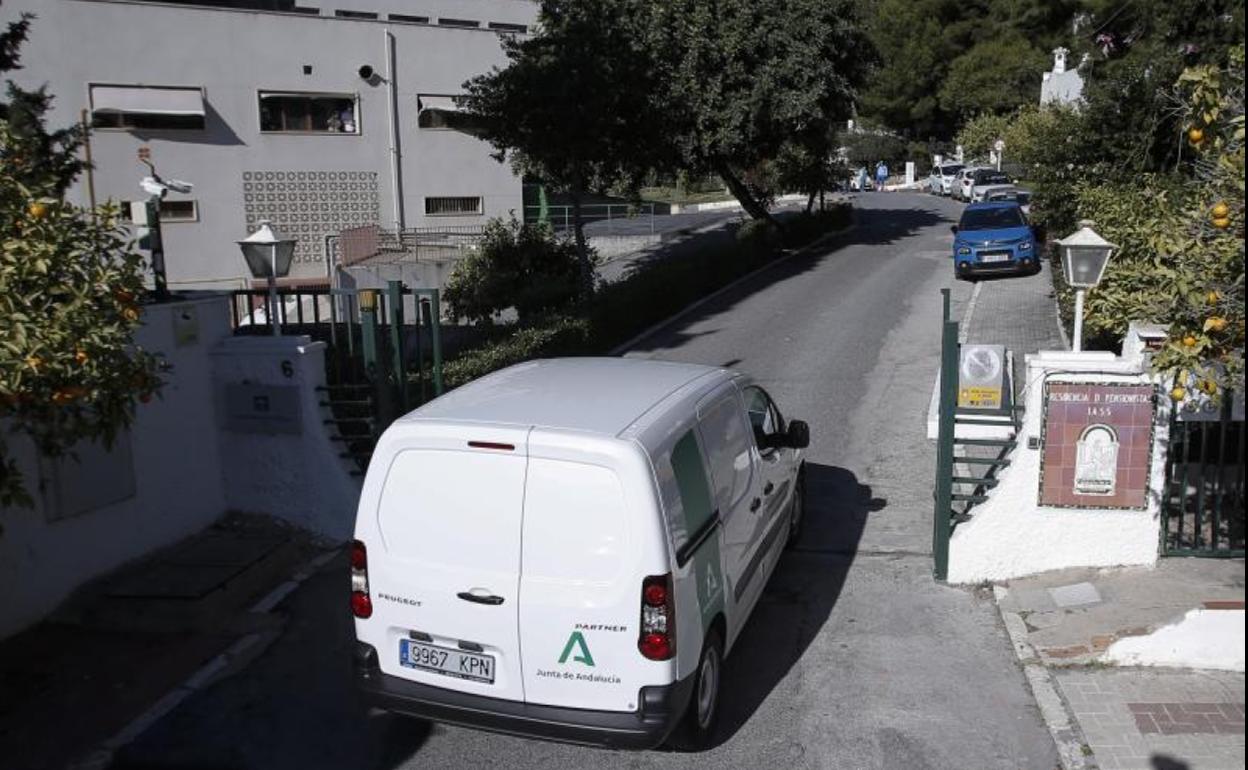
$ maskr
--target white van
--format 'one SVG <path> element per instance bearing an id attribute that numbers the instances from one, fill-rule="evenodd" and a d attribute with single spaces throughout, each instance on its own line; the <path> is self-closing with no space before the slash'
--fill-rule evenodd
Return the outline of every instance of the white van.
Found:
<path id="1" fill-rule="evenodd" d="M 581 358 L 527 362 L 468 384 L 396 421 L 379 440 L 362 487 L 351 556 L 357 675 L 367 702 L 393 711 L 493 731 L 620 748 L 653 748 L 666 740 L 693 749 L 710 737 L 717 715 L 723 657 L 730 652 L 787 542 L 794 540 L 803 514 L 802 450 L 810 439 L 805 422 L 786 422 L 767 393 L 740 374 L 721 368 L 646 360 Z"/>

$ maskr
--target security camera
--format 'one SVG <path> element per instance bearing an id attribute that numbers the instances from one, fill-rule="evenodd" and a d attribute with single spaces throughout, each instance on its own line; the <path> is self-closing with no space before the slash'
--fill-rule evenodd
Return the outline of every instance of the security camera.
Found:
<path id="1" fill-rule="evenodd" d="M 149 176 L 143 178 L 140 183 L 141 189 L 150 196 L 162 199 L 167 195 L 169 188 L 164 184 L 154 177 Z"/>
<path id="2" fill-rule="evenodd" d="M 375 73 L 374 68 L 371 66 L 366 64 L 359 67 L 358 74 L 361 79 L 368 81 L 372 79 Z"/>
<path id="3" fill-rule="evenodd" d="M 170 189 L 178 193 L 185 194 L 190 193 L 193 187 L 192 183 L 180 180 L 172 179 L 163 180 L 165 185 Z"/>

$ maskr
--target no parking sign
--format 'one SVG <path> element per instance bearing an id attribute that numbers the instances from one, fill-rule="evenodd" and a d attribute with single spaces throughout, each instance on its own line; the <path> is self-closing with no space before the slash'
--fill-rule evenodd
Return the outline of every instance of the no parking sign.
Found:
<path id="1" fill-rule="evenodd" d="M 997 410 L 1004 408 L 1003 398 L 1005 383 L 1005 347 L 1000 345 L 963 345 L 960 352 L 959 371 L 958 408 Z"/>

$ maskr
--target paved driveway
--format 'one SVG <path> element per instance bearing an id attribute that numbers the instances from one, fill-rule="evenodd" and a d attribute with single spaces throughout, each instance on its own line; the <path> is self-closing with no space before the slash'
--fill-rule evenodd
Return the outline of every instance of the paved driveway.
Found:
<path id="1" fill-rule="evenodd" d="M 770 389 L 787 414 L 811 422 L 809 521 L 800 548 L 783 559 L 726 670 L 723 722 L 718 746 L 701 755 L 611 752 L 510 738 L 361 711 L 352 696 L 348 655 L 350 641 L 345 564 L 312 579 L 286 602 L 290 630 L 243 674 L 227 679 L 184 703 L 119 756 L 116 767 L 277 768 L 693 768 L 860 768 L 1053 769 L 1058 758 L 1014 658 L 990 596 L 933 584 L 930 559 L 932 447 L 923 437 L 925 413 L 937 364 L 940 288 L 952 284 L 948 227 L 958 207 L 920 194 L 862 195 L 859 224 L 820 254 L 795 258 L 748 281 L 632 351 L 631 355 L 729 365 L 751 372 Z M 954 299 L 964 303 L 970 286 L 957 285 Z"/>

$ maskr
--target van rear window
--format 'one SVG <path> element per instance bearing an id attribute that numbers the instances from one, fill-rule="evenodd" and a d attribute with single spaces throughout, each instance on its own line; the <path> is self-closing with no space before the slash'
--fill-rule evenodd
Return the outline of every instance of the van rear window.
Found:
<path id="1" fill-rule="evenodd" d="M 522 567 L 526 580 L 545 580 L 567 583 L 609 583 L 620 574 L 630 550 L 628 523 L 623 487 L 616 473 L 608 468 L 583 463 L 532 457 L 529 462 L 524 504 Z"/>

